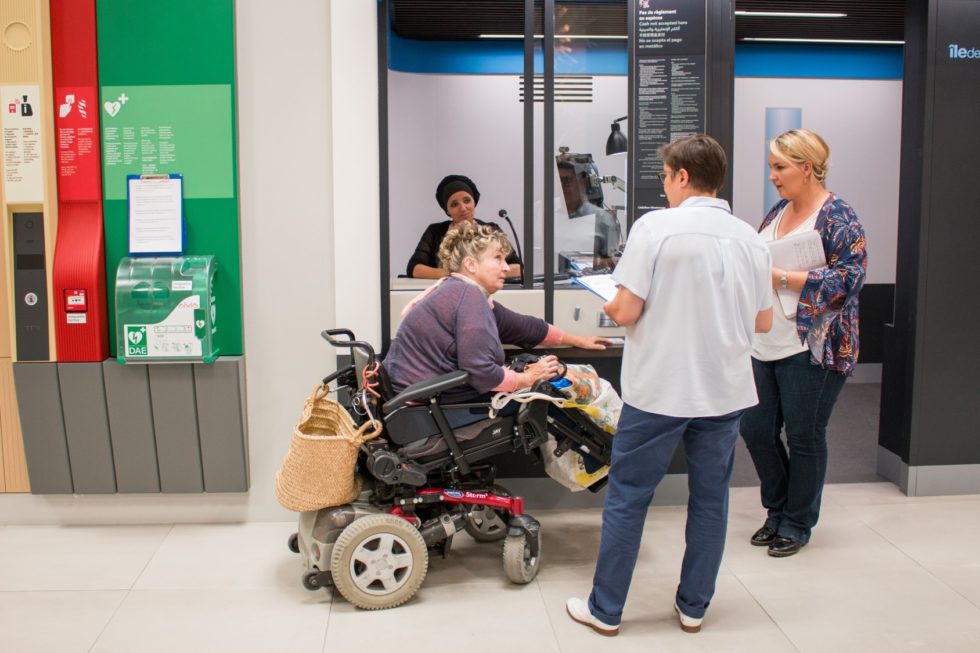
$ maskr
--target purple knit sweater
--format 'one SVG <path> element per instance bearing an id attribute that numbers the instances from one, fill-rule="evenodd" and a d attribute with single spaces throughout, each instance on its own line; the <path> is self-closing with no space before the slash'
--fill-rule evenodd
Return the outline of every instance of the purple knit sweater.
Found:
<path id="1" fill-rule="evenodd" d="M 444 393 L 441 400 L 447 403 L 462 402 L 488 392 L 504 380 L 504 344 L 533 346 L 541 342 L 548 333 L 548 324 L 540 319 L 516 313 L 496 303 L 491 308 L 482 289 L 474 284 L 451 276 L 405 316 L 383 362 L 395 391 L 399 392 L 414 383 L 460 369 L 469 372 L 469 384 Z"/>

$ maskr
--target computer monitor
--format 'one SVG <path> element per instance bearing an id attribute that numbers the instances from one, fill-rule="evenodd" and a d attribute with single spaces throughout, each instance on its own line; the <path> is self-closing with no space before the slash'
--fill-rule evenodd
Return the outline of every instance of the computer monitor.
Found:
<path id="1" fill-rule="evenodd" d="M 578 153 L 560 152 L 556 157 L 557 166 L 563 194 L 570 218 L 580 217 L 584 215 L 591 215 L 588 205 L 603 207 L 604 199 L 598 169 L 590 153 Z"/>
<path id="2" fill-rule="evenodd" d="M 593 215 L 595 222 L 595 232 L 593 248 L 594 259 L 593 272 L 607 271 L 613 268 L 619 257 L 622 238 L 622 229 L 615 212 L 605 206 L 599 171 L 590 153 L 569 153 L 562 148 L 556 159 L 562 191 L 569 218 L 574 219 Z"/>

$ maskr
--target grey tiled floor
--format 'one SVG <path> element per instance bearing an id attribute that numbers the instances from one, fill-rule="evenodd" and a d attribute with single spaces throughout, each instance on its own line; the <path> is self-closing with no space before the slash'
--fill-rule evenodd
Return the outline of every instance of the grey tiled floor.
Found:
<path id="1" fill-rule="evenodd" d="M 450 559 L 433 558 L 422 590 L 408 603 L 390 611 L 362 612 L 327 591 L 309 592 L 300 587 L 300 562 L 284 545 L 293 523 L 79 527 L 0 527 L 0 650 L 7 652 L 246 652 L 448 651 L 521 653 L 525 651 L 745 651 L 976 652 L 980 646 L 980 496 L 909 499 L 888 483 L 827 486 L 822 517 L 810 545 L 793 558 L 774 560 L 746 540 L 763 519 L 755 488 L 733 489 L 728 545 L 715 599 L 699 635 L 682 634 L 671 609 L 683 545 L 684 508 L 652 508 L 620 636 L 606 639 L 568 620 L 563 607 L 566 597 L 588 593 L 599 536 L 600 510 L 535 512 L 543 527 L 544 560 L 538 578 L 526 587 L 509 584 L 502 576 L 500 545 L 477 544 L 461 533 Z"/>

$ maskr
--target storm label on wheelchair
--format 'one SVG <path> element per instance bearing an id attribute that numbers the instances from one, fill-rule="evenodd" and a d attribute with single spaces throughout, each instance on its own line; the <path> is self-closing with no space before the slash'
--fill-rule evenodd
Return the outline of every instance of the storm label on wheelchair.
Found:
<path id="1" fill-rule="evenodd" d="M 465 495 L 465 493 L 457 490 L 448 489 L 443 491 L 443 493 L 446 497 L 454 499 L 462 499 Z"/>

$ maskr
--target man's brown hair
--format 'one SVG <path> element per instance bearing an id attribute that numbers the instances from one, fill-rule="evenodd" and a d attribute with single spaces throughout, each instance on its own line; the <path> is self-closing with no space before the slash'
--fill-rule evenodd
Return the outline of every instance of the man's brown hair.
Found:
<path id="1" fill-rule="evenodd" d="M 686 169 L 692 187 L 703 192 L 717 193 L 724 183 L 727 166 L 727 160 L 724 150 L 716 140 L 705 134 L 697 134 L 680 138 L 657 149 L 664 161 L 675 173 L 681 169 Z"/>

